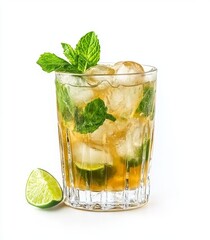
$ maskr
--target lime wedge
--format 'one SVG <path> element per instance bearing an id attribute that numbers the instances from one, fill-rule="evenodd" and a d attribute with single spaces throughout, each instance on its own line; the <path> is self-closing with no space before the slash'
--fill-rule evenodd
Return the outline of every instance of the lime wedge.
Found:
<path id="1" fill-rule="evenodd" d="M 26 192 L 25 192 L 28 203 L 34 206 L 41 208 L 47 208 L 52 207 L 56 205 L 62 201 L 63 197 L 63 193 L 61 187 L 58 182 L 51 174 L 44 170 L 39 168 L 32 171 L 27 181 L 26 188 Z"/>
<path id="2" fill-rule="evenodd" d="M 104 169 L 105 165 L 103 164 L 98 163 L 97 165 L 97 163 L 93 164 L 83 163 L 79 162 L 75 162 L 75 164 L 77 167 L 78 168 L 82 170 L 91 171 L 101 170 Z"/>

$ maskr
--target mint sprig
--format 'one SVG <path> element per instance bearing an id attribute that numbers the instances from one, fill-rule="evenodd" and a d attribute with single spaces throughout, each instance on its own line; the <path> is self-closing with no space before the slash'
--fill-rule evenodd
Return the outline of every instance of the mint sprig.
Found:
<path id="1" fill-rule="evenodd" d="M 83 72 L 88 68 L 97 64 L 100 59 L 100 46 L 99 41 L 97 37 L 94 32 L 90 32 L 81 38 L 76 46 L 76 48 L 75 50 L 78 57 L 78 69 Z"/>
<path id="2" fill-rule="evenodd" d="M 127 163 L 127 169 L 130 169 L 132 167 L 136 167 L 143 163 L 141 162 L 148 161 L 149 161 L 149 155 L 151 146 L 150 145 L 151 140 L 148 138 L 149 139 L 145 139 L 143 143 L 140 147 L 141 148 L 138 148 L 136 152 L 135 157 L 129 158 L 126 159 Z"/>
<path id="3" fill-rule="evenodd" d="M 143 90 L 143 97 L 136 111 L 138 113 L 143 113 L 143 115 L 147 117 L 151 115 L 154 110 L 154 106 L 155 92 L 154 86 L 146 85 Z"/>
<path id="4" fill-rule="evenodd" d="M 99 98 L 97 98 L 87 104 L 84 109 L 78 109 L 78 107 L 75 111 L 75 130 L 83 134 L 95 132 L 94 131 L 99 128 L 98 127 L 102 125 L 106 119 L 108 119 L 112 121 L 114 121 L 117 119 L 112 115 L 107 113 L 107 108 L 105 105 L 104 101 Z"/>
<path id="5" fill-rule="evenodd" d="M 57 106 L 59 111 L 62 115 L 63 119 L 66 121 L 70 121 L 74 116 L 74 108 L 75 110 L 74 104 L 71 99 L 69 95 L 69 93 L 67 87 L 58 81 L 56 81 L 56 85 L 57 101 Z"/>
<path id="6" fill-rule="evenodd" d="M 97 129 L 103 124 L 106 119 L 113 121 L 117 120 L 116 119 L 112 114 L 107 113 L 107 108 L 103 100 L 99 98 L 95 99 L 87 104 L 84 108 L 79 108 L 75 106 L 74 102 L 71 97 L 71 93 L 67 87 L 67 86 L 63 84 L 58 81 L 56 81 L 57 104 L 58 109 L 61 114 L 63 118 L 66 122 L 73 120 L 75 125 L 75 130 L 83 134 L 90 133 L 94 132 Z"/>
<path id="7" fill-rule="evenodd" d="M 69 72 L 76 73 L 78 72 L 77 68 L 70 64 L 65 60 L 59 57 L 52 53 L 47 53 L 49 52 L 42 54 L 37 62 L 37 63 L 43 68 L 41 69 L 49 73 L 53 71 L 65 72 Z"/>
<path id="8" fill-rule="evenodd" d="M 63 52 L 66 57 L 73 66 L 76 66 L 77 64 L 77 55 L 75 51 L 71 46 L 72 45 L 70 45 L 66 43 L 61 43 L 62 46 L 64 51 Z"/>
<path id="9" fill-rule="evenodd" d="M 65 43 L 61 43 L 63 50 L 63 52 L 68 61 L 65 60 L 57 56 L 53 53 L 51 53 L 47 52 L 42 54 L 39 58 L 37 62 L 38 66 L 39 64 L 43 70 L 49 73 L 55 71 L 63 72 L 78 73 L 84 73 L 89 67 L 94 66 L 97 64 L 100 59 L 100 46 L 99 41 L 95 33 L 93 32 L 89 32 L 81 38 L 77 44 L 75 49 L 69 44 Z"/>

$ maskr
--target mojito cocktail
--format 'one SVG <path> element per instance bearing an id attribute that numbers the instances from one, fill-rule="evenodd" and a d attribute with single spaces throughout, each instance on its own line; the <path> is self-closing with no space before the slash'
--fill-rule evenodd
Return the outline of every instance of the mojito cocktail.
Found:
<path id="1" fill-rule="evenodd" d="M 156 80 L 157 68 L 150 66 L 142 65 L 132 61 L 123 61 L 115 63 L 103 64 L 99 62 L 101 49 L 97 35 L 93 32 L 89 32 L 80 39 L 74 49 L 69 43 L 61 43 L 66 60 L 59 57 L 53 53 L 47 52 L 41 54 L 37 62 L 43 70 L 49 73 L 55 71 L 59 138 L 63 180 L 64 202 L 68 205 L 76 208 L 101 211 L 124 210 L 139 207 L 147 203 L 149 195 L 149 173 L 153 142 L 155 105 Z"/>
<path id="2" fill-rule="evenodd" d="M 120 62 L 113 65 L 98 65 L 90 69 L 84 74 L 76 74 L 56 73 L 57 108 L 58 112 L 58 124 L 63 175 L 65 202 L 69 205 L 78 208 L 83 208 L 89 210 L 113 210 L 126 209 L 143 205 L 147 202 L 149 194 L 149 171 L 153 141 L 156 81 L 156 68 L 148 66 L 142 66 L 133 62 Z"/>

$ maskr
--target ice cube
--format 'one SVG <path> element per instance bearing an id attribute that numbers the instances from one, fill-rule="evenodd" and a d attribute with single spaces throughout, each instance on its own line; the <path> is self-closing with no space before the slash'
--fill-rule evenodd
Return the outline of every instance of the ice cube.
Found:
<path id="1" fill-rule="evenodd" d="M 125 118 L 133 117 L 132 116 L 135 112 L 138 106 L 143 94 L 143 90 L 142 85 L 139 85 L 135 86 L 121 86 L 117 88 L 112 88 L 107 96 L 107 103 L 110 113 L 111 113 L 115 116 L 119 116 Z"/>
<path id="2" fill-rule="evenodd" d="M 107 143 L 107 138 L 108 140 L 110 136 L 111 137 L 114 133 L 114 129 L 115 131 L 114 127 L 113 122 L 109 121 L 105 121 L 98 129 L 89 135 L 90 137 L 90 141 L 94 144 L 102 145 Z"/>
<path id="3" fill-rule="evenodd" d="M 91 88 L 87 87 L 75 87 L 71 86 L 70 88 L 69 86 L 70 96 L 75 104 L 77 105 L 81 105 L 85 104 L 93 99 L 94 95 L 93 90 Z"/>
<path id="4" fill-rule="evenodd" d="M 85 77 L 87 82 L 91 85 L 97 85 L 101 83 L 102 85 L 106 85 L 110 83 L 112 83 L 113 76 L 112 76 L 115 72 L 115 70 L 109 65 L 108 65 L 99 64 L 95 66 L 88 69 L 85 73 L 86 77 Z"/>
<path id="5" fill-rule="evenodd" d="M 113 138 L 117 138 L 120 137 L 125 134 L 127 123 L 127 121 L 118 119 L 114 122 L 107 120 L 95 131 L 89 135 L 89 139 L 93 145 L 94 144 L 103 146 L 110 142 L 111 141 L 113 141 Z"/>
<path id="6" fill-rule="evenodd" d="M 78 142 L 74 144 L 72 150 L 73 161 L 79 163 L 90 165 L 105 164 L 111 165 L 113 164 L 113 160 L 111 154 L 103 150 L 100 150 L 92 147 L 87 144 L 80 142 Z"/>
<path id="7" fill-rule="evenodd" d="M 143 77 L 141 74 L 144 73 L 144 70 L 142 66 L 138 63 L 131 61 L 122 61 L 114 64 L 113 68 L 115 69 L 115 74 L 119 74 L 119 75 L 115 77 L 115 84 L 126 85 L 134 85 L 139 84 L 143 82 Z M 139 72 L 140 74 L 138 74 Z"/>
<path id="8" fill-rule="evenodd" d="M 130 126 L 125 137 L 125 138 L 120 140 L 118 145 L 117 146 L 117 151 L 120 157 L 127 158 L 135 158 L 136 150 L 140 147 L 142 143 L 142 139 L 144 128 L 144 123 L 140 122 L 139 119 L 134 119 L 130 120 Z"/>
<path id="9" fill-rule="evenodd" d="M 93 91 L 89 85 L 88 85 L 83 77 L 74 75 L 72 74 L 56 73 L 56 79 L 63 84 L 64 84 L 67 89 L 70 96 L 70 97 L 76 105 L 81 105 L 88 102 L 93 99 L 94 95 Z"/>
<path id="10" fill-rule="evenodd" d="M 88 86 L 84 80 L 81 76 L 77 76 L 72 74 L 62 73 L 56 73 L 56 79 L 60 82 L 67 85 L 78 86 Z"/>

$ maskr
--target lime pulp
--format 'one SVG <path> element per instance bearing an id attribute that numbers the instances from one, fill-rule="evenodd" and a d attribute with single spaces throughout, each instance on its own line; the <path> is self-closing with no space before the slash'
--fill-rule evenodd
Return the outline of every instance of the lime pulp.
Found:
<path id="1" fill-rule="evenodd" d="M 61 187 L 56 179 L 48 172 L 42 169 L 39 168 L 32 171 L 27 181 L 26 187 L 26 191 L 25 193 L 28 203 L 34 206 L 41 208 L 47 208 L 52 207 L 60 203 L 63 199 L 63 193 Z"/>

